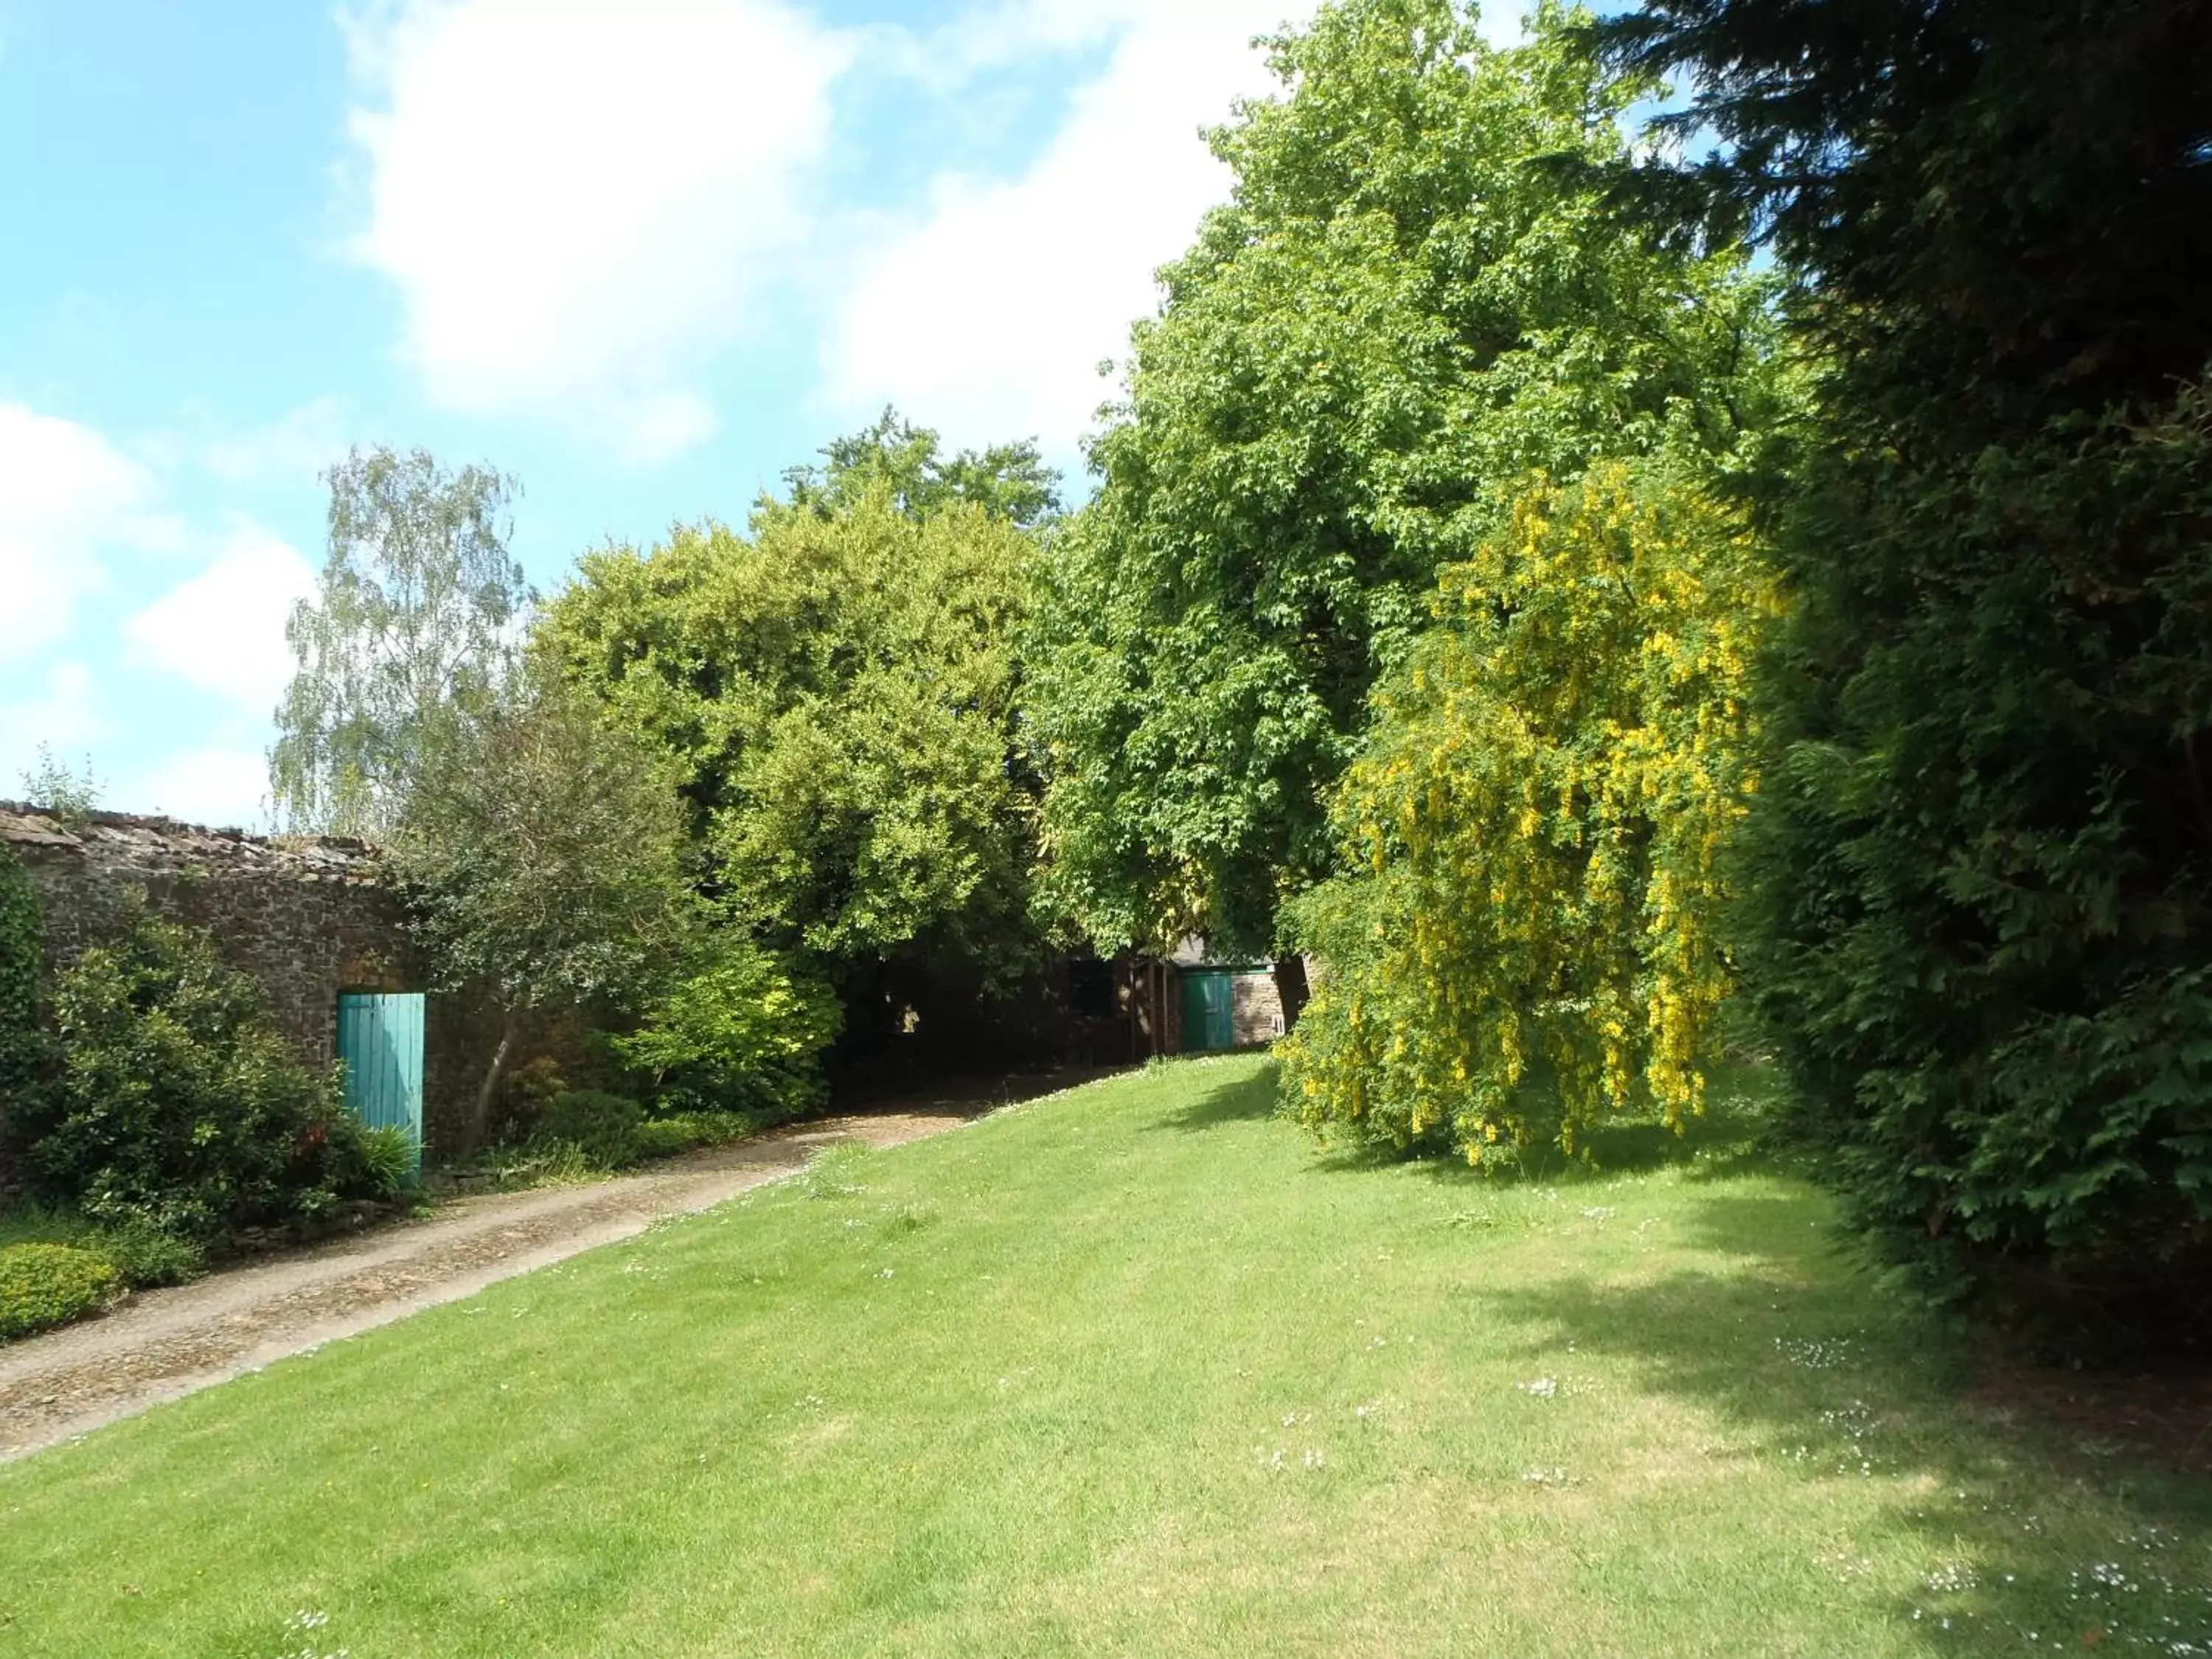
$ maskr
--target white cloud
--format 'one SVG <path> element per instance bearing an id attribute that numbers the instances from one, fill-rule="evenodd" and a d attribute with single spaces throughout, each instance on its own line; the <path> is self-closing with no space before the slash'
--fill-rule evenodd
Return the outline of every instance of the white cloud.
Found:
<path id="1" fill-rule="evenodd" d="M 295 408 L 272 422 L 210 440 L 205 446 L 204 459 L 210 473 L 226 483 L 240 484 L 271 481 L 284 484 L 309 484 L 343 455 L 346 446 L 344 415 L 337 398 L 325 396 Z"/>
<path id="2" fill-rule="evenodd" d="M 125 628 L 135 659 L 173 674 L 193 686 L 216 692 L 252 713 L 265 714 L 279 698 L 295 664 L 283 630 L 295 601 L 315 592 L 317 570 L 300 551 L 256 525 L 240 524 L 226 537 L 215 560 L 207 568 L 133 616 Z"/>
<path id="3" fill-rule="evenodd" d="M 850 59 L 857 37 L 827 30 L 780 0 L 407 0 L 374 21 L 355 18 L 348 27 L 354 64 L 374 105 L 353 110 L 349 125 L 369 160 L 368 222 L 355 252 L 398 284 L 405 310 L 404 350 L 439 402 L 468 412 L 552 415 L 635 459 L 651 459 L 696 443 L 713 429 L 714 414 L 694 380 L 701 359 L 744 331 L 780 258 L 801 240 L 810 217 L 805 187 L 830 138 L 829 86 Z"/>
<path id="4" fill-rule="evenodd" d="M 1114 42 L 1107 68 L 1077 93 L 1057 137 L 1024 174 L 1010 182 L 941 176 L 925 216 L 868 255 L 832 323 L 824 354 L 824 400 L 848 419 L 888 402 L 963 443 L 1036 435 L 1049 453 L 1066 456 L 1115 386 L 1096 373 L 1100 362 L 1126 355 L 1129 324 L 1157 308 L 1156 270 L 1187 249 L 1206 209 L 1227 197 L 1230 174 L 1205 149 L 1199 130 L 1230 119 L 1234 100 L 1279 91 L 1253 40 L 1304 22 L 1313 0 L 999 0 L 931 39 L 915 73 L 941 87 L 967 74 L 1019 62 L 1024 53 Z M 1522 39 L 1522 0 L 1494 0 L 1482 31 L 1500 46 Z"/>
<path id="5" fill-rule="evenodd" d="M 1263 94 L 1275 85 L 1249 40 L 1280 23 L 1284 0 L 1126 0 L 1119 7 L 1061 3 L 1030 19 L 1030 27 L 1077 41 L 1103 16 L 1121 25 L 1104 72 L 1077 92 L 1062 129 L 1031 168 L 1011 183 L 940 177 L 926 216 L 870 258 L 833 321 L 825 352 L 825 400 L 848 416 L 887 401 L 964 443 L 1030 434 L 1065 454 L 1112 388 L 1096 374 L 1099 362 L 1123 355 L 1130 321 L 1156 307 L 1155 269 L 1186 248 L 1206 208 L 1226 196 L 1229 175 L 1205 149 L 1200 129 L 1227 119 L 1236 96 Z"/>
<path id="6" fill-rule="evenodd" d="M 77 600 L 105 584 L 104 556 L 119 546 L 143 547 L 167 542 L 171 530 L 150 511 L 155 483 L 144 469 L 116 450 L 100 433 L 16 404 L 0 404 L 0 650 L 21 655 L 65 636 Z"/>
<path id="7" fill-rule="evenodd" d="M 268 767 L 265 755 L 260 750 L 208 748 L 175 755 L 161 762 L 131 786 L 128 811 L 165 815 L 189 823 L 214 826 L 252 827 L 267 823 Z"/>

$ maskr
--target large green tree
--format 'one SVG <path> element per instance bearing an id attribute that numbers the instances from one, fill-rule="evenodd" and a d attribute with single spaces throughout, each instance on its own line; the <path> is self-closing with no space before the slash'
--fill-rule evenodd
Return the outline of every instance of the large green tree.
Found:
<path id="1" fill-rule="evenodd" d="M 1770 737 L 1744 966 L 1829 1174 L 1881 1237 L 1948 1281 L 2116 1316 L 2136 1291 L 2163 1297 L 2212 1281 L 2212 827 L 2204 729 L 2212 718 L 2212 4 L 2187 0 L 1654 0 L 1594 32 L 1598 49 L 1626 69 L 1687 63 L 1697 94 L 1678 123 L 1719 140 L 1699 162 L 1650 167 L 1624 181 L 1684 221 L 1763 230 L 1798 283 L 1793 312 L 1820 370 L 1816 425 L 1771 457 L 1772 537 L 1792 605 L 1762 685 Z"/>
<path id="2" fill-rule="evenodd" d="M 1473 555 L 1532 473 L 1571 479 L 1594 459 L 1679 446 L 1728 453 L 1756 420 L 1769 324 L 1760 290 L 1734 253 L 1695 257 L 1649 246 L 1607 210 L 1601 191 L 1545 158 L 1625 159 L 1621 118 L 1651 80 L 1595 68 L 1561 41 L 1562 11 L 1544 7 L 1532 46 L 1502 52 L 1483 44 L 1471 8 L 1446 0 L 1341 0 L 1271 47 L 1284 95 L 1250 105 L 1212 140 L 1236 182 L 1188 252 L 1166 269 L 1164 309 L 1136 329 L 1126 399 L 1091 453 L 1098 493 L 1056 543 L 1032 656 L 1032 739 L 1052 779 L 1042 823 L 1051 902 L 1103 945 L 1166 942 L 1194 927 L 1247 950 L 1273 944 L 1278 903 L 1333 867 L 1327 799 L 1364 728 L 1370 689 L 1427 625 L 1436 569 Z"/>
<path id="3" fill-rule="evenodd" d="M 933 436 L 888 417 L 870 432 L 832 449 L 827 467 L 795 473 L 791 499 L 762 501 L 746 533 L 715 523 L 680 529 L 659 548 L 611 548 L 584 557 L 574 581 L 550 602 L 536 640 L 550 661 L 669 757 L 701 855 L 705 886 L 727 921 L 764 945 L 851 984 L 872 965 L 901 954 L 945 952 L 1006 964 L 1026 949 L 1036 786 L 1024 770 L 1015 724 L 1020 673 L 1012 635 L 1028 606 L 1036 540 L 1018 521 L 1049 506 L 1034 451 L 1023 447 L 942 459 Z"/>
<path id="4" fill-rule="evenodd" d="M 299 665 L 276 714 L 278 738 L 270 753 L 271 795 L 279 815 L 291 830 L 380 837 L 395 824 L 424 755 L 449 714 L 486 706 L 511 666 L 517 637 L 532 597 L 520 565 L 509 556 L 505 509 L 517 487 L 511 477 L 474 465 L 452 473 L 422 449 L 403 453 L 381 446 L 352 452 L 325 476 L 329 489 L 329 550 L 318 596 L 296 605 L 285 630 Z"/>
<path id="5" fill-rule="evenodd" d="M 697 925 L 680 813 L 665 759 L 591 698 L 552 675 L 516 672 L 482 703 L 449 714 L 417 766 L 390 839 L 388 859 L 406 894 L 414 927 L 443 987 L 485 994 L 501 1012 L 501 1026 L 465 1129 L 464 1152 L 473 1151 L 484 1136 L 501 1082 L 529 1011 L 549 1005 L 607 1007 L 640 1001 L 656 988 Z"/>

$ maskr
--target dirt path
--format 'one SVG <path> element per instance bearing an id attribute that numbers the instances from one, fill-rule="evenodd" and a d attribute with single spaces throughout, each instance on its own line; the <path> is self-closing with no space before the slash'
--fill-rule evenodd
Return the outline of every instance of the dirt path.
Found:
<path id="1" fill-rule="evenodd" d="M 659 1217 L 699 1210 L 797 1170 L 819 1148 L 848 1139 L 883 1148 L 956 1128 L 999 1101 L 950 1097 L 812 1121 L 767 1138 L 670 1160 L 641 1174 L 586 1186 L 467 1198 L 444 1206 L 428 1221 L 396 1226 L 168 1289 L 138 1294 L 109 1316 L 0 1348 L 0 1461 L 21 1455 L 284 1357 L 470 1294 L 495 1281 L 637 1233 Z"/>

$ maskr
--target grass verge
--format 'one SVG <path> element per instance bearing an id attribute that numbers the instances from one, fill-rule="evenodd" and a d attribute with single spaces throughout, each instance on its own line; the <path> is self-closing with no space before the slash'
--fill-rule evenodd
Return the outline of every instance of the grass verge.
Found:
<path id="1" fill-rule="evenodd" d="M 1723 1122 L 1680 1154 L 1627 1131 L 1612 1145 L 1620 1173 L 1499 1184 L 1447 1166 L 1321 1154 L 1271 1115 L 1272 1075 L 1262 1060 L 1188 1061 L 1051 1097 L 891 1154 L 842 1154 L 799 1179 L 0 1468 L 0 1649 L 12 1655 L 874 1654 L 1974 1654 L 2093 1648 L 2212 1652 L 2212 1492 L 2103 1449 L 2070 1447 L 1963 1399 L 1936 1334 L 1877 1295 L 1836 1243 L 1827 1206 L 1797 1180 L 1744 1155 Z"/>

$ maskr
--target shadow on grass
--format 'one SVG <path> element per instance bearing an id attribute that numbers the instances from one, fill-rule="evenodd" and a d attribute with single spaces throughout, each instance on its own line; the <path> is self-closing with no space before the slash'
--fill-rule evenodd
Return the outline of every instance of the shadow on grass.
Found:
<path id="1" fill-rule="evenodd" d="M 2037 1632 L 2036 1645 L 2142 1647 L 2166 1654 L 2212 1653 L 2212 1481 L 2154 1466 L 2115 1447 L 2068 1444 L 2031 1418 L 1968 1408 L 1960 1349 L 1939 1328 L 1887 1303 L 1869 1281 L 1838 1261 L 1826 1224 L 1810 1225 L 1802 1202 L 1708 1187 L 1685 1196 L 1694 1242 L 1741 1260 L 1741 1270 L 1707 1273 L 1686 1269 L 1632 1285 L 1577 1279 L 1494 1288 L 1485 1299 L 1497 1316 L 1525 1332 L 1531 1364 L 1558 1356 L 1565 1343 L 1626 1362 L 1651 1391 L 1685 1399 L 1728 1426 L 1721 1458 L 1802 1474 L 1808 1511 L 1818 1512 L 1823 1485 L 1882 1476 L 1897 1497 L 1878 1526 L 1850 1535 L 1847 1558 L 1827 1564 L 1846 1580 L 1888 1540 L 1910 1539 L 1925 1578 L 1890 1607 L 1937 1654 L 2016 1650 Z"/>
<path id="2" fill-rule="evenodd" d="M 1480 1169 L 1456 1153 L 1425 1149 L 1401 1149 L 1385 1142 L 1336 1142 L 1327 1145 L 1315 1161 L 1318 1170 L 1354 1175 L 1387 1168 L 1410 1167 L 1442 1184 L 1455 1186 L 1490 1183 L 1566 1186 L 1680 1167 L 1695 1181 L 1715 1180 L 1760 1172 L 1802 1174 L 1801 1162 L 1791 1152 L 1769 1146 L 1765 1105 L 1741 1097 L 1718 1095 L 1708 1112 L 1689 1118 L 1680 1133 L 1656 1116 L 1621 1115 L 1582 1127 L 1572 1154 L 1560 1150 L 1554 1129 L 1522 1153 L 1517 1162 Z"/>
<path id="3" fill-rule="evenodd" d="M 1271 1061 L 1249 1076 L 1224 1080 L 1203 1091 L 1186 1104 L 1161 1116 L 1157 1126 L 1187 1132 L 1203 1132 L 1228 1123 L 1266 1120 L 1278 1115 L 1278 1069 Z"/>

